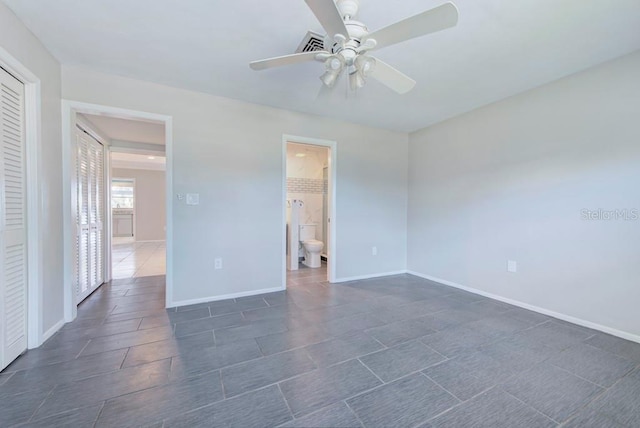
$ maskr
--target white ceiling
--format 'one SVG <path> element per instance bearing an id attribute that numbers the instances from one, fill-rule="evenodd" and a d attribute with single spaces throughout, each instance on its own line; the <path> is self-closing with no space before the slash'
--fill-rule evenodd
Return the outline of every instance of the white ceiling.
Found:
<path id="1" fill-rule="evenodd" d="M 128 153 L 112 152 L 111 155 L 111 168 L 135 169 L 156 170 L 165 170 L 166 158 L 161 156 L 152 156 Z"/>
<path id="2" fill-rule="evenodd" d="M 461 13 L 458 27 L 378 51 L 377 56 L 414 78 L 419 83 L 410 94 L 399 96 L 373 80 L 354 98 L 316 99 L 323 67 L 320 63 L 303 64 L 288 68 L 254 72 L 247 65 L 252 60 L 293 53 L 307 30 L 321 31 L 321 27 L 303 0 L 256 1 L 166 0 L 2 0 L 16 13 L 62 63 L 79 65 L 102 71 L 277 107 L 335 117 L 358 123 L 404 131 L 412 131 L 631 52 L 640 48 L 640 0 L 454 0 Z M 442 3 L 442 0 L 362 0 L 358 18 L 374 30 Z"/>
<path id="3" fill-rule="evenodd" d="M 305 144 L 300 144 L 288 142 L 287 145 L 287 152 L 288 156 L 294 156 L 297 154 L 303 154 L 307 156 L 328 157 L 328 148 L 326 147 L 317 146 Z"/>
<path id="4" fill-rule="evenodd" d="M 111 117 L 86 114 L 79 114 L 111 140 L 117 140 L 131 142 L 164 145 L 165 141 L 164 125 L 156 123 L 135 120 L 131 120 Z"/>

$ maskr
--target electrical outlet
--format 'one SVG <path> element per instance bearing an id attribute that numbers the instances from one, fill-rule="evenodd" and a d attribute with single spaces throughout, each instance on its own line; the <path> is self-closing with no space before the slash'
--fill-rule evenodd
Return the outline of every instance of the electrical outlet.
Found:
<path id="1" fill-rule="evenodd" d="M 222 269 L 222 258 L 216 258 L 214 261 L 214 269 L 218 270 L 221 269 Z"/>
<path id="2" fill-rule="evenodd" d="M 507 265 L 507 271 L 509 272 L 516 273 L 517 271 L 517 263 L 516 261 L 508 260 Z"/>
<path id="3" fill-rule="evenodd" d="M 377 247 L 375 246 L 373 247 L 372 248 L 372 254 L 373 256 L 377 256 Z"/>

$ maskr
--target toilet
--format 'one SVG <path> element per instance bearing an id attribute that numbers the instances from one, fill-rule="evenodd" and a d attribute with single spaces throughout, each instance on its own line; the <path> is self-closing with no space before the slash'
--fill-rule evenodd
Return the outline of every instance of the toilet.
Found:
<path id="1" fill-rule="evenodd" d="M 315 239 L 316 233 L 316 225 L 314 224 L 299 225 L 299 239 L 304 249 L 305 259 L 303 264 L 311 268 L 317 268 L 321 267 L 321 252 L 324 246 L 323 242 Z"/>

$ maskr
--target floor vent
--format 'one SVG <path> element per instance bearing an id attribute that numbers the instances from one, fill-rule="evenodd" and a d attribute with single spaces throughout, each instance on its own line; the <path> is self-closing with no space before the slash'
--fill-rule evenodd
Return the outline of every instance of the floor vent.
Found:
<path id="1" fill-rule="evenodd" d="M 319 51 L 324 50 L 324 36 L 315 32 L 309 31 L 305 36 L 296 51 L 296 53 L 310 52 L 315 51 Z"/>

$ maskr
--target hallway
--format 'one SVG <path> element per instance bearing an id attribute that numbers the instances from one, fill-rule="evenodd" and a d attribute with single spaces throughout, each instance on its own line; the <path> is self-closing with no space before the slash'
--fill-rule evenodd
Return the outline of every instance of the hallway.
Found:
<path id="1" fill-rule="evenodd" d="M 164 241 L 142 242 L 136 242 L 121 238 L 113 238 L 112 253 L 112 277 L 116 279 L 135 278 L 162 275 L 166 275 L 166 245 Z"/>

